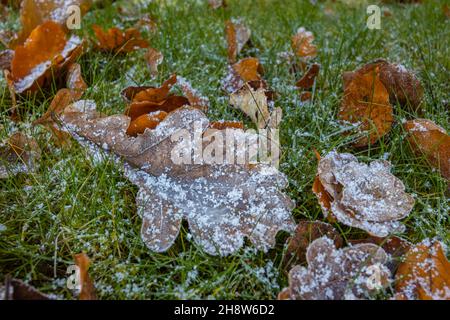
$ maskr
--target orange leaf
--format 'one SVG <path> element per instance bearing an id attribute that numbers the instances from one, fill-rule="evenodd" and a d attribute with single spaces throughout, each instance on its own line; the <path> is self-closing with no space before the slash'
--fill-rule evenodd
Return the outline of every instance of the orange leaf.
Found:
<path id="1" fill-rule="evenodd" d="M 437 125 L 430 120 L 424 119 L 417 119 L 408 121 L 403 125 L 408 134 L 407 139 L 411 146 L 414 152 L 420 155 L 425 155 L 431 165 L 439 169 L 443 177 L 450 181 L 450 137 L 443 128 Z"/>
<path id="2" fill-rule="evenodd" d="M 358 130 L 367 134 L 359 139 L 354 144 L 359 147 L 374 143 L 380 138 L 389 132 L 391 128 L 393 120 L 393 112 L 392 107 L 389 102 L 389 93 L 383 84 L 380 80 L 380 73 L 378 65 L 374 64 L 362 68 L 354 72 L 347 72 L 343 74 L 344 82 L 344 94 L 338 116 L 340 120 L 347 121 L 351 123 L 360 123 Z"/>
<path id="3" fill-rule="evenodd" d="M 228 57 L 229 63 L 235 63 L 237 59 L 237 56 L 243 48 L 250 38 L 251 33 L 249 28 L 247 28 L 244 24 L 239 21 L 233 22 L 231 20 L 227 20 L 225 27 L 225 31 L 228 47 Z"/>
<path id="4" fill-rule="evenodd" d="M 296 56 L 306 59 L 314 58 L 317 54 L 317 47 L 311 43 L 314 41 L 314 35 L 309 31 L 307 31 L 302 27 L 298 29 L 296 34 L 292 37 L 291 42 L 292 47 Z"/>
<path id="5" fill-rule="evenodd" d="M 407 253 L 404 261 L 399 265 L 396 277 L 396 284 L 395 288 L 397 292 L 396 298 L 400 299 L 441 300 L 450 300 L 450 264 L 446 257 L 440 242 L 436 241 L 425 240 L 411 248 Z"/>
<path id="6" fill-rule="evenodd" d="M 255 81 L 260 80 L 261 76 L 263 72 L 262 66 L 257 58 L 253 58 L 251 57 L 249 58 L 245 58 L 241 60 L 232 66 L 233 69 L 239 76 L 244 82 Z"/>
<path id="7" fill-rule="evenodd" d="M 234 129 L 244 129 L 244 124 L 240 121 L 214 121 L 210 123 L 210 128 L 213 129 L 220 130 L 224 130 L 229 128 Z"/>
<path id="8" fill-rule="evenodd" d="M 87 85 L 84 80 L 81 73 L 81 68 L 79 64 L 77 63 L 72 63 L 68 68 L 67 74 L 67 78 L 66 82 L 67 88 L 71 89 L 72 93 L 73 96 L 75 100 L 79 100 L 87 88 Z"/>
<path id="9" fill-rule="evenodd" d="M 105 32 L 101 27 L 97 25 L 92 26 L 97 39 L 97 48 L 103 51 L 110 51 L 118 53 L 126 53 L 130 52 L 139 48 L 148 48 L 149 44 L 146 40 L 142 39 L 140 32 L 134 28 L 130 28 L 124 31 L 122 31 L 115 27 L 109 29 Z"/>
<path id="10" fill-rule="evenodd" d="M 173 85 L 177 82 L 177 78 L 175 74 L 163 83 L 161 87 L 157 88 L 149 88 L 136 93 L 136 94 L 133 98 L 132 102 L 142 102 L 144 101 L 158 103 L 168 98 L 168 95 Z"/>
<path id="11" fill-rule="evenodd" d="M 298 88 L 305 89 L 310 89 L 314 86 L 315 79 L 319 73 L 320 69 L 320 65 L 315 63 L 316 64 L 313 64 L 299 81 L 297 81 L 296 85 Z"/>
<path id="12" fill-rule="evenodd" d="M 74 255 L 75 264 L 79 267 L 80 271 L 80 276 L 81 290 L 79 296 L 79 300 L 95 300 L 97 299 L 93 282 L 90 278 L 88 272 L 89 267 L 91 262 L 88 256 L 84 253 Z"/>
<path id="13" fill-rule="evenodd" d="M 139 134 L 143 134 L 146 128 L 153 129 L 167 116 L 167 112 L 161 111 L 151 113 L 142 115 L 131 121 L 126 133 L 131 136 L 136 136 Z"/>

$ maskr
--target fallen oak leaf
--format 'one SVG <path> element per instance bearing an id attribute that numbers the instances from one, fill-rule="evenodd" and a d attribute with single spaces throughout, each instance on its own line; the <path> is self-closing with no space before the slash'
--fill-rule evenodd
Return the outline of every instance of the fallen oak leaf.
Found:
<path id="1" fill-rule="evenodd" d="M 88 87 L 82 76 L 81 70 L 81 66 L 77 63 L 72 63 L 68 68 L 66 79 L 66 87 L 71 90 L 73 96 L 75 100 L 79 100 L 82 96 Z"/>
<path id="2" fill-rule="evenodd" d="M 358 162 L 357 158 L 351 154 L 345 153 L 340 154 L 334 151 L 321 158 L 319 162 L 317 175 L 323 187 L 323 191 L 328 193 L 327 200 L 331 199 L 330 208 L 323 204 L 323 212 L 326 217 L 331 213 L 338 221 L 350 226 L 360 228 L 375 236 L 384 237 L 391 233 L 404 231 L 404 227 L 398 220 L 405 218 L 410 212 L 414 205 L 414 198 L 405 192 L 404 184 L 400 180 L 390 173 L 391 167 L 390 162 L 377 160 L 368 165 Z"/>
<path id="3" fill-rule="evenodd" d="M 333 240 L 336 247 L 339 248 L 343 247 L 344 242 L 343 239 L 332 225 L 319 221 L 300 221 L 295 230 L 293 235 L 288 240 L 288 245 L 283 258 L 283 265 L 285 270 L 294 265 L 301 264 L 306 261 L 306 254 L 308 246 L 315 240 L 324 236 Z"/>
<path id="4" fill-rule="evenodd" d="M 16 47 L 14 55 L 11 64 L 11 71 L 10 76 L 15 93 L 21 93 L 28 91 L 33 92 L 43 85 L 52 75 L 52 73 L 57 73 L 74 60 L 82 53 L 82 42 L 80 38 L 76 36 L 72 36 L 68 39 L 66 33 L 60 25 L 52 21 L 48 21 L 34 29 L 25 43 Z"/>
<path id="5" fill-rule="evenodd" d="M 90 277 L 88 272 L 91 262 L 88 256 L 84 253 L 79 253 L 74 256 L 74 260 L 79 269 L 79 280 L 80 286 L 79 300 L 97 300 L 94 284 Z"/>
<path id="6" fill-rule="evenodd" d="M 383 84 L 380 79 L 380 67 L 375 64 L 361 68 L 354 72 L 347 72 L 343 74 L 344 86 L 344 93 L 338 115 L 338 118 L 342 121 L 358 124 L 358 131 L 366 134 L 356 140 L 355 146 L 360 147 L 372 144 L 385 135 L 390 131 L 393 120 L 393 109 L 389 102 L 389 93 Z"/>
<path id="7" fill-rule="evenodd" d="M 140 134 L 144 133 L 145 129 L 155 129 L 160 122 L 165 119 L 168 113 L 164 111 L 159 110 L 151 113 L 141 115 L 131 121 L 129 126 L 127 129 L 126 133 L 131 136 L 136 136 Z"/>
<path id="8" fill-rule="evenodd" d="M 66 23 L 71 13 L 69 7 L 74 5 L 80 8 L 81 15 L 84 15 L 89 9 L 91 5 L 91 0 L 47 0 L 43 1 L 27 0 L 23 0 L 21 3 L 20 18 L 21 26 L 21 30 L 17 38 L 13 40 L 10 46 L 14 48 L 18 45 L 23 44 L 35 28 L 51 20 L 52 21 L 58 24 L 62 27 L 66 28 Z"/>
<path id="9" fill-rule="evenodd" d="M 320 65 L 316 63 L 312 65 L 299 81 L 296 82 L 296 86 L 297 88 L 307 90 L 312 88 L 315 82 L 315 80 L 319 73 L 320 69 Z"/>
<path id="10" fill-rule="evenodd" d="M 114 27 L 104 31 L 101 27 L 97 25 L 92 26 L 97 39 L 96 47 L 100 50 L 118 53 L 127 53 L 135 50 L 141 48 L 148 48 L 150 43 L 143 39 L 140 33 L 137 29 L 133 28 L 126 29 L 125 31 L 122 31 L 118 28 Z"/>
<path id="11" fill-rule="evenodd" d="M 16 132 L 8 138 L 7 142 L 0 147 L 0 178 L 2 179 L 7 178 L 18 173 L 27 173 L 34 172 L 37 168 L 37 163 L 41 156 L 41 151 L 35 139 L 27 137 L 26 135 L 20 132 Z"/>
<path id="12" fill-rule="evenodd" d="M 227 20 L 225 24 L 225 32 L 227 41 L 228 49 L 228 59 L 229 63 L 234 63 L 237 61 L 237 57 L 245 45 L 250 39 L 251 33 L 250 29 L 244 25 L 241 21 L 237 20 L 235 21 L 231 20 Z"/>
<path id="13" fill-rule="evenodd" d="M 442 244 L 439 241 L 427 239 L 412 247 L 405 255 L 405 260 L 399 266 L 395 277 L 396 283 L 395 287 L 396 291 L 395 299 L 404 300 L 450 300 L 450 264 L 445 255 Z"/>
<path id="14" fill-rule="evenodd" d="M 424 155 L 429 162 L 433 167 L 438 168 L 441 174 L 445 179 L 450 180 L 450 137 L 444 129 L 428 119 L 417 119 L 408 121 L 403 125 L 407 133 L 407 139 L 413 151 L 420 156 Z"/>
<path id="15" fill-rule="evenodd" d="M 250 58 L 245 58 L 228 67 L 228 73 L 223 81 L 223 87 L 226 92 L 232 93 L 239 89 L 247 82 L 260 82 L 264 83 L 262 86 L 266 86 L 263 80 L 261 75 L 264 73 L 263 67 L 262 66 L 257 58 L 249 57 Z"/>
<path id="16" fill-rule="evenodd" d="M 291 269 L 289 273 L 289 287 L 285 289 L 281 292 L 281 298 L 295 300 L 325 300 L 366 299 L 389 284 L 390 272 L 385 265 L 387 261 L 387 256 L 383 249 L 373 244 L 360 244 L 340 249 L 337 249 L 333 241 L 325 236 L 315 240 L 308 246 L 306 254 L 308 268 L 302 267 L 298 265 Z M 371 279 L 377 272 L 378 283 L 372 287 Z"/>
<path id="17" fill-rule="evenodd" d="M 313 58 L 317 56 L 317 47 L 313 44 L 314 36 L 312 32 L 308 31 L 303 27 L 300 27 L 295 35 L 291 39 L 291 45 L 295 55 L 303 60 L 308 60 Z"/>
<path id="18" fill-rule="evenodd" d="M 203 112 L 198 109 L 186 106 L 169 113 L 153 130 L 145 130 L 143 134 L 132 138 L 125 133 L 131 119 L 125 115 L 102 117 L 90 105 L 85 109 L 86 102 L 80 101 L 66 108 L 61 118 L 67 129 L 80 143 L 96 150 L 103 148 L 116 157 L 120 157 L 125 160 L 124 171 L 129 180 L 140 188 L 136 200 L 138 211 L 143 219 L 141 234 L 146 245 L 153 251 L 161 252 L 168 250 L 177 237 L 183 218 L 188 220 L 193 240 L 209 254 L 227 255 L 233 253 L 241 247 L 245 236 L 259 249 L 266 250 L 275 244 L 275 237 L 279 229 L 292 231 L 294 226 L 290 211 L 293 205 L 291 200 L 280 191 L 287 183 L 284 176 L 272 166 L 263 164 L 250 166 L 247 162 L 240 165 L 233 162 L 221 164 L 174 162 L 171 158 L 172 151 L 178 142 L 168 138 L 181 130 L 189 136 L 199 135 L 209 127 L 209 122 Z M 238 129 L 232 129 L 238 134 L 246 134 Z"/>
<path id="19" fill-rule="evenodd" d="M 151 75 L 152 77 L 156 77 L 158 73 L 158 67 L 163 61 L 164 56 L 161 52 L 153 48 L 148 48 L 144 56 Z"/>
<path id="20" fill-rule="evenodd" d="M 230 95 L 230 105 L 240 110 L 250 117 L 259 129 L 264 128 L 268 125 L 269 121 L 270 115 L 268 108 L 268 100 L 264 88 L 259 88 L 255 91 L 247 82 L 242 88 L 235 92 Z"/>

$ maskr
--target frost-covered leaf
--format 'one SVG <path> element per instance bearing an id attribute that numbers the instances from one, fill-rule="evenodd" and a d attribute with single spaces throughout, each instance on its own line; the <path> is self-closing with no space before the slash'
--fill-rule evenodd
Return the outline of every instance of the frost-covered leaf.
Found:
<path id="1" fill-rule="evenodd" d="M 417 119 L 408 121 L 403 125 L 408 134 L 407 139 L 413 150 L 420 156 L 424 155 L 433 167 L 438 168 L 442 176 L 449 180 L 450 180 L 450 137 L 444 129 L 430 120 L 424 119 Z"/>
<path id="2" fill-rule="evenodd" d="M 407 253 L 404 260 L 400 265 L 396 274 L 396 299 L 407 300 L 450 300 L 450 263 L 447 259 L 442 245 L 439 241 L 427 239 L 412 247 Z"/>
<path id="3" fill-rule="evenodd" d="M 81 286 L 79 296 L 79 300 L 97 300 L 94 284 L 90 277 L 88 272 L 91 262 L 88 256 L 84 253 L 79 253 L 74 256 L 74 263 L 78 266 L 79 270 L 79 282 Z"/>
<path id="4" fill-rule="evenodd" d="M 296 56 L 304 60 L 308 60 L 316 57 L 317 53 L 317 47 L 313 44 L 314 36 L 311 31 L 307 31 L 304 27 L 300 27 L 297 31 L 297 33 L 292 37 L 291 42 L 292 48 Z"/>
<path id="5" fill-rule="evenodd" d="M 20 132 L 15 132 L 4 144 L 0 145 L 0 178 L 7 178 L 18 173 L 29 173 L 36 170 L 38 160 L 40 159 L 41 151 L 36 141 L 32 138 L 27 137 L 26 135 Z"/>
<path id="6" fill-rule="evenodd" d="M 283 297 L 295 300 L 329 300 L 362 299 L 368 298 L 375 293 L 389 284 L 390 273 L 385 264 L 388 258 L 383 249 L 373 244 L 360 244 L 340 249 L 336 249 L 334 241 L 326 237 L 322 237 L 313 241 L 309 246 L 306 253 L 308 267 L 296 266 L 289 272 L 289 287 L 283 291 Z"/>
<path id="7" fill-rule="evenodd" d="M 245 45 L 250 39 L 251 33 L 250 29 L 244 25 L 242 21 L 238 20 L 226 20 L 225 31 L 228 48 L 228 59 L 229 63 L 234 63 L 237 61 L 237 57 Z"/>
<path id="8" fill-rule="evenodd" d="M 163 61 L 163 54 L 159 51 L 153 48 L 148 48 L 147 52 L 145 54 L 145 59 L 151 75 L 152 77 L 156 77 L 158 74 L 158 67 Z"/>
<path id="9" fill-rule="evenodd" d="M 315 240 L 324 236 L 325 236 L 333 240 L 336 247 L 340 249 L 343 245 L 343 239 L 332 225 L 319 221 L 300 221 L 296 228 L 293 235 L 289 238 L 288 245 L 283 260 L 283 264 L 285 269 L 291 266 L 302 263 L 306 261 L 306 252 L 309 245 Z"/>
<path id="10" fill-rule="evenodd" d="M 375 236 L 384 237 L 392 233 L 404 231 L 404 227 L 399 220 L 405 218 L 413 208 L 415 202 L 412 196 L 406 193 L 404 185 L 400 180 L 390 173 L 391 167 L 390 163 L 386 161 L 373 161 L 368 165 L 359 162 L 355 156 L 347 153 L 340 154 L 334 151 L 319 160 L 317 175 L 322 185 L 321 192 L 327 192 L 329 206 L 322 203 L 323 212 L 325 216 L 332 214 L 337 220 L 347 225 L 365 230 Z M 323 200 L 320 195 L 319 199 Z"/>
<path id="11" fill-rule="evenodd" d="M 67 10 L 70 6 L 75 5 L 79 7 L 82 15 L 87 12 L 91 5 L 91 0 L 42 0 L 38 1 L 34 0 L 23 0 L 21 4 L 20 16 L 20 20 L 22 28 L 18 36 L 13 42 L 13 46 L 23 44 L 36 27 L 48 21 L 52 21 L 64 27 L 66 26 L 66 22 L 71 12 Z"/>
<path id="12" fill-rule="evenodd" d="M 344 84 L 344 94 L 342 99 L 338 117 L 342 121 L 358 124 L 358 131 L 365 134 L 361 137 L 355 142 L 355 146 L 364 146 L 374 143 L 390 131 L 393 120 L 393 110 L 390 104 L 388 91 L 380 79 L 380 66 L 376 64 L 372 64 L 363 67 L 355 72 L 345 72 L 343 76 Z"/>
<path id="13" fill-rule="evenodd" d="M 257 86 L 267 87 L 265 83 L 262 79 L 263 70 L 262 66 L 257 58 L 249 57 L 251 58 L 245 58 L 230 66 L 228 66 L 228 72 L 223 82 L 223 89 L 229 93 L 232 93 L 239 89 L 247 82 L 257 82 L 261 84 Z"/>
<path id="14" fill-rule="evenodd" d="M 66 127 L 82 144 L 86 145 L 94 152 L 101 148 L 124 160 L 125 175 L 140 188 L 136 200 L 139 214 L 144 219 L 141 232 L 144 241 L 151 250 L 159 252 L 168 250 L 178 235 L 182 219 L 188 220 L 193 240 L 208 253 L 224 255 L 233 253 L 243 245 L 244 237 L 248 238 L 257 248 L 266 250 L 275 244 L 275 236 L 279 230 L 292 231 L 295 226 L 290 213 L 293 206 L 292 202 L 281 190 L 287 183 L 285 177 L 273 167 L 265 164 L 252 164 L 246 159 L 242 164 L 230 161 L 225 157 L 223 164 L 191 157 L 192 145 L 179 147 L 179 141 L 172 141 L 173 135 L 181 132 L 192 141 L 203 134 L 210 124 L 203 111 L 186 105 L 171 112 L 153 129 L 147 129 L 135 138 L 125 134 L 131 119 L 125 115 L 102 117 L 97 113 L 91 103 L 80 101 L 66 108 L 62 120 Z M 173 160 L 173 151 L 178 149 L 182 153 L 188 154 L 192 161 L 180 162 Z M 216 134 L 224 134 L 228 130 L 235 137 L 245 138 L 248 134 L 239 129 L 225 129 L 224 131 L 216 130 Z M 208 140 L 200 140 L 202 145 L 208 145 Z M 225 154 L 215 152 L 217 156 Z"/>
<path id="15" fill-rule="evenodd" d="M 27 91 L 34 91 L 43 86 L 54 74 L 58 75 L 63 69 L 77 58 L 82 52 L 82 40 L 78 37 L 73 35 L 69 37 L 60 25 L 52 21 L 48 21 L 37 27 L 33 30 L 24 45 L 17 46 L 11 64 L 11 70 L 10 77 L 15 93 L 21 93 Z"/>
<path id="16" fill-rule="evenodd" d="M 264 128 L 268 125 L 269 121 L 270 115 L 268 108 L 268 103 L 266 93 L 264 88 L 259 88 L 255 91 L 247 82 L 242 88 L 235 92 L 230 95 L 230 104 L 234 107 L 240 110 L 250 117 L 253 122 L 257 125 L 257 128 Z"/>
<path id="17" fill-rule="evenodd" d="M 140 48 L 149 48 L 149 43 L 144 39 L 143 39 L 139 31 L 135 28 L 130 28 L 123 31 L 116 27 L 111 28 L 105 31 L 98 25 L 93 25 L 93 29 L 97 40 L 96 46 L 99 50 L 104 51 L 119 53 L 127 53 L 136 50 Z"/>

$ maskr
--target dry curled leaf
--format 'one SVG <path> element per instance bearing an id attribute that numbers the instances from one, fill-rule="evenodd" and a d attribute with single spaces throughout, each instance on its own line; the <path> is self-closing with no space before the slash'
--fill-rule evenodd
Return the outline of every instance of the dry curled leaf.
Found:
<path id="1" fill-rule="evenodd" d="M 259 88 L 255 91 L 247 82 L 242 88 L 235 92 L 230 95 L 230 104 L 235 108 L 239 109 L 243 112 L 248 116 L 249 116 L 259 129 L 264 128 L 268 125 L 269 121 L 270 115 L 268 108 L 268 100 L 264 88 Z"/>
<path id="2" fill-rule="evenodd" d="M 366 66 L 354 72 L 345 72 L 343 76 L 344 82 L 344 95 L 342 99 L 338 117 L 342 121 L 358 124 L 358 131 L 365 134 L 361 137 L 354 144 L 359 147 L 374 143 L 390 131 L 393 120 L 393 110 L 389 100 L 389 94 L 386 88 L 380 80 L 380 65 L 374 64 L 369 66 L 371 67 Z"/>
<path id="3" fill-rule="evenodd" d="M 79 281 L 81 288 L 80 287 L 79 300 L 97 300 L 94 284 L 90 277 L 88 272 L 91 262 L 88 256 L 84 253 L 79 253 L 74 256 L 74 260 L 79 269 Z"/>
<path id="4" fill-rule="evenodd" d="M 223 82 L 223 89 L 229 93 L 232 93 L 239 89 L 247 82 L 263 82 L 262 86 L 266 86 L 262 79 L 263 70 L 262 66 L 257 58 L 249 57 L 251 58 L 245 58 L 230 66 L 228 66 L 228 73 Z"/>
<path id="5" fill-rule="evenodd" d="M 281 297 L 288 298 L 294 300 L 329 300 L 362 299 L 368 298 L 375 293 L 389 284 L 390 273 L 385 264 L 388 258 L 383 249 L 373 244 L 360 244 L 340 249 L 336 249 L 334 241 L 326 237 L 322 237 L 313 241 L 309 246 L 306 253 L 308 268 L 296 266 L 289 272 L 289 287 L 282 291 Z"/>
<path id="6" fill-rule="evenodd" d="M 135 50 L 141 48 L 149 48 L 149 43 L 144 39 L 143 39 L 139 31 L 134 28 L 130 28 L 123 31 L 118 28 L 114 27 L 104 31 L 101 27 L 97 25 L 92 25 L 97 41 L 96 45 L 99 50 L 112 52 L 119 53 L 127 53 Z"/>
<path id="7" fill-rule="evenodd" d="M 72 63 L 68 68 L 66 79 L 66 87 L 71 90 L 73 96 L 75 100 L 79 100 L 82 96 L 88 87 L 84 80 L 82 76 L 81 70 L 81 66 L 77 63 Z"/>
<path id="8" fill-rule="evenodd" d="M 163 61 L 163 54 L 159 51 L 153 48 L 149 48 L 145 54 L 145 59 L 151 75 L 152 77 L 156 77 L 158 73 L 158 67 Z"/>
<path id="9" fill-rule="evenodd" d="M 407 139 L 413 150 L 420 156 L 424 155 L 433 167 L 438 168 L 444 178 L 450 181 L 450 137 L 444 129 L 430 120 L 424 119 L 416 119 L 408 121 L 403 125 L 408 134 Z"/>
<path id="10" fill-rule="evenodd" d="M 68 65 L 76 59 L 82 53 L 82 42 L 80 38 L 74 35 L 69 37 L 60 25 L 52 21 L 48 21 L 34 29 L 25 43 L 16 47 L 14 55 L 11 64 L 11 71 L 10 78 L 12 82 L 13 88 L 16 93 L 22 93 L 26 91 L 34 91 L 41 87 L 51 78 L 52 74 L 57 74 L 62 71 L 64 67 Z"/>
<path id="11" fill-rule="evenodd" d="M 292 48 L 296 56 L 304 60 L 308 60 L 316 57 L 317 53 L 317 47 L 313 44 L 314 36 L 311 31 L 307 31 L 304 27 L 300 27 L 297 31 L 297 33 L 292 37 L 291 42 Z"/>
<path id="12" fill-rule="evenodd" d="M 279 230 L 292 231 L 295 226 L 290 213 L 293 207 L 292 200 L 281 191 L 287 182 L 283 174 L 270 165 L 263 164 L 251 165 L 247 160 L 240 164 L 226 157 L 223 164 L 191 156 L 191 152 L 184 148 L 197 148 L 186 142 L 203 136 L 210 124 L 204 113 L 199 109 L 186 106 L 169 113 L 153 130 L 149 129 L 135 138 L 125 134 L 131 119 L 125 115 L 102 117 L 95 111 L 95 104 L 80 101 L 66 108 L 61 118 L 67 130 L 82 144 L 89 147 L 92 152 L 99 152 L 102 148 L 114 157 L 123 159 L 125 174 L 139 189 L 136 199 L 138 211 L 143 220 L 141 232 L 144 242 L 151 250 L 159 252 L 168 250 L 177 238 L 182 219 L 188 220 L 192 239 L 205 251 L 211 254 L 227 255 L 233 253 L 242 246 L 246 236 L 257 248 L 266 250 L 275 244 L 275 236 Z M 188 155 L 190 159 L 173 158 L 176 151 L 184 155 Z M 247 134 L 239 129 L 230 129 L 235 136 Z M 171 139 L 182 133 L 181 146 L 179 139 Z M 224 132 L 216 129 L 216 135 Z"/>
<path id="13" fill-rule="evenodd" d="M 5 285 L 0 287 L 0 300 L 50 300 L 50 297 L 42 293 L 32 286 L 18 279 L 12 279 L 7 276 L 5 280 Z"/>
<path id="14" fill-rule="evenodd" d="M 362 229 L 375 236 L 384 237 L 392 233 L 404 231 L 404 227 L 399 220 L 405 218 L 410 212 L 414 205 L 414 198 L 405 192 L 404 183 L 390 173 L 391 167 L 390 162 L 377 160 L 372 162 L 368 165 L 358 162 L 357 158 L 351 154 L 345 153 L 340 154 L 334 151 L 320 159 L 318 167 L 318 181 L 322 186 L 317 194 L 325 216 L 332 214 L 337 220 L 347 225 Z M 323 192 L 327 192 L 326 199 L 323 199 Z"/>
<path id="15" fill-rule="evenodd" d="M 450 263 L 447 259 L 442 245 L 439 241 L 427 239 L 412 247 L 407 253 L 404 260 L 399 266 L 396 275 L 396 299 L 405 300 L 450 300 Z"/>
<path id="16" fill-rule="evenodd" d="M 234 63 L 237 61 L 237 57 L 245 45 L 250 39 L 251 33 L 250 29 L 244 25 L 241 21 L 237 21 L 227 20 L 225 27 L 225 31 L 228 47 L 228 59 L 229 63 Z"/>
<path id="17" fill-rule="evenodd" d="M 336 247 L 340 249 L 343 245 L 343 239 L 333 226 L 327 223 L 316 221 L 300 221 L 296 228 L 293 235 L 289 239 L 287 248 L 283 260 L 283 264 L 285 269 L 297 264 L 301 264 L 306 261 L 306 252 L 309 245 L 315 240 L 324 236 L 325 236 L 333 240 Z"/>
<path id="18" fill-rule="evenodd" d="M 80 12 L 83 16 L 87 12 L 91 5 L 91 0 L 47 0 L 43 1 L 29 0 L 23 0 L 21 4 L 20 16 L 20 20 L 22 28 L 17 38 L 13 42 L 13 46 L 24 43 L 34 29 L 45 22 L 52 21 L 65 28 L 66 27 L 66 23 L 69 17 L 73 12 L 68 10 L 70 6 L 76 5 L 80 8 Z"/>
<path id="19" fill-rule="evenodd" d="M 34 172 L 36 169 L 38 160 L 40 159 L 41 151 L 36 141 L 32 138 L 27 137 L 26 135 L 20 132 L 17 132 L 9 137 L 5 144 L 0 146 L 0 178 L 7 178 L 18 173 L 27 173 Z"/>
<path id="20" fill-rule="evenodd" d="M 319 73 L 320 69 L 320 65 L 316 63 L 312 65 L 299 81 L 297 81 L 296 86 L 297 87 L 301 89 L 307 90 L 312 88 L 315 82 L 315 80 Z"/>

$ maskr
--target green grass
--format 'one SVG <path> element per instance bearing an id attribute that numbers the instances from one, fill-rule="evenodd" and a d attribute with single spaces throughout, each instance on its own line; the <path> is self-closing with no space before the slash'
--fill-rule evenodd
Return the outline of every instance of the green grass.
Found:
<path id="1" fill-rule="evenodd" d="M 427 237 L 438 237 L 450 245 L 447 183 L 423 158 L 413 155 L 404 137 L 401 121 L 419 116 L 395 106 L 395 124 L 391 133 L 376 145 L 366 149 L 354 149 L 351 145 L 352 136 L 342 136 L 343 128 L 335 119 L 342 92 L 342 72 L 354 69 L 378 57 L 401 63 L 416 72 L 425 87 L 425 115 L 448 130 L 450 75 L 449 21 L 440 10 L 444 1 L 426 1 L 421 5 L 387 5 L 393 16 L 382 18 L 382 29 L 370 31 L 365 26 L 366 6 L 348 6 L 340 3 L 322 2 L 315 6 L 306 0 L 278 1 L 234 1 L 226 8 L 214 11 L 200 1 L 177 1 L 157 2 L 135 8 L 134 17 L 147 13 L 155 18 L 159 28 L 156 34 L 145 34 L 152 46 L 163 52 L 164 60 L 157 78 L 151 79 L 141 50 L 125 56 L 106 55 L 90 50 L 80 59 L 84 76 L 90 87 L 85 97 L 96 101 L 103 112 L 110 114 L 123 112 L 125 106 L 119 92 L 128 85 L 157 85 L 174 72 L 190 80 L 193 86 L 210 99 L 209 117 L 213 119 L 239 119 L 251 123 L 242 114 L 228 106 L 227 95 L 219 89 L 227 67 L 224 21 L 232 17 L 242 17 L 252 31 L 252 47 L 244 51 L 240 56 L 258 56 L 263 63 L 267 82 L 278 94 L 275 104 L 283 108 L 284 116 L 281 131 L 283 153 L 280 169 L 287 174 L 290 184 L 287 191 L 297 204 L 293 214 L 296 220 L 324 220 L 316 198 L 311 191 L 316 165 L 313 148 L 324 154 L 333 149 L 356 154 L 361 160 L 368 161 L 385 157 L 393 163 L 393 172 L 405 183 L 407 191 L 415 196 L 416 202 L 413 212 L 404 220 L 407 230 L 403 237 L 415 242 Z M 84 250 L 93 260 L 91 272 L 101 299 L 183 298 L 272 299 L 288 282 L 280 265 L 288 234 L 280 234 L 276 247 L 267 253 L 257 252 L 248 244 L 235 255 L 223 258 L 209 256 L 187 239 L 188 227 L 185 223 L 176 244 L 164 254 L 151 253 L 140 239 L 141 220 L 136 214 L 134 199 L 137 189 L 123 177 L 119 168 L 111 162 L 94 164 L 87 153 L 74 142 L 71 148 L 62 151 L 52 144 L 50 135 L 40 127 L 33 127 L 29 124 L 45 112 L 57 88 L 20 100 L 20 109 L 24 122 L 14 123 L 7 117 L 11 103 L 4 79 L 0 77 L 0 138 L 4 139 L 13 132 L 20 130 L 36 138 L 43 152 L 38 172 L 28 175 L 21 174 L 0 181 L 0 223 L 7 228 L 0 233 L 0 278 L 7 274 L 29 281 L 42 291 L 63 298 L 73 298 L 72 294 L 66 287 L 66 268 L 73 263 L 73 255 Z M 290 50 L 290 38 L 301 25 L 314 33 L 319 51 L 316 61 L 322 65 L 312 103 L 300 103 L 298 93 L 293 87 L 295 76 L 288 71 L 289 67 L 276 57 L 279 52 Z M 92 25 L 129 27 L 136 21 L 122 20 L 116 8 L 128 1 L 119 1 L 112 5 L 93 8 L 85 17 L 79 34 L 92 38 Z M 335 224 L 345 239 L 365 236 L 363 231 Z M 13 13 L 0 27 L 18 29 L 18 13 Z M 329 16 L 323 10 L 326 5 L 333 7 L 334 15 Z"/>

